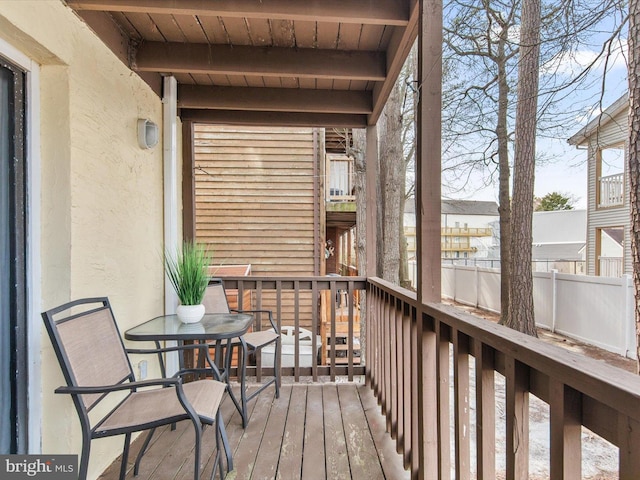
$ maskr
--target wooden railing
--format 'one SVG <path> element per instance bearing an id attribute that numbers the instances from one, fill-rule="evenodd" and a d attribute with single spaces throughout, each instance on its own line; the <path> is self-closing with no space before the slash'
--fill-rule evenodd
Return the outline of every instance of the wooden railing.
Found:
<path id="1" fill-rule="evenodd" d="M 622 173 L 599 178 L 600 179 L 599 184 L 599 195 L 598 208 L 604 208 L 616 206 L 620 206 L 624 204 L 624 174 Z"/>
<path id="2" fill-rule="evenodd" d="M 506 445 L 505 451 L 506 479 L 528 479 L 529 461 L 529 393 L 550 405 L 550 479 L 581 479 L 581 425 L 619 447 L 619 479 L 640 479 L 640 378 L 630 373 L 459 311 L 453 307 L 440 304 L 418 305 L 415 294 L 376 278 L 369 278 L 367 294 L 367 376 L 381 404 L 389 429 L 412 472 L 412 478 L 448 480 L 454 472 L 455 479 L 472 479 L 471 463 L 474 455 L 478 479 L 496 479 L 496 372 L 505 377 Z M 476 424 L 470 422 L 471 398 L 475 399 Z"/>
<path id="3" fill-rule="evenodd" d="M 598 269 L 599 276 L 612 277 L 621 277 L 624 273 L 624 257 L 605 257 L 601 256 L 598 258 L 599 264 L 599 271 Z"/>
<path id="4" fill-rule="evenodd" d="M 236 289 L 241 297 L 250 291 L 252 309 L 268 309 L 272 311 L 280 327 L 291 326 L 296 331 L 302 327 L 312 332 L 310 365 L 302 365 L 301 346 L 299 338 L 295 336 L 293 348 L 288 348 L 288 361 L 292 366 L 282 368 L 282 375 L 293 377 L 298 382 L 301 376 L 311 377 L 316 382 L 319 376 L 328 376 L 333 381 L 338 376 L 345 376 L 352 381 L 355 375 L 364 375 L 364 368 L 358 356 L 360 349 L 357 334 L 360 330 L 356 322 L 359 317 L 359 306 L 360 292 L 366 288 L 366 277 L 323 276 L 319 277 L 251 277 L 224 277 L 225 288 Z M 273 368 L 261 368 L 261 360 L 257 357 L 256 366 L 248 367 L 248 374 L 257 376 L 259 381 L 262 374 L 272 374 Z M 320 358 L 326 358 L 326 365 L 318 364 L 316 352 L 322 348 L 323 353 Z M 261 322 L 262 328 L 269 328 L 266 316 Z M 317 335 L 322 331 L 327 333 L 322 336 Z M 340 339 L 344 339 L 344 343 L 340 343 Z"/>

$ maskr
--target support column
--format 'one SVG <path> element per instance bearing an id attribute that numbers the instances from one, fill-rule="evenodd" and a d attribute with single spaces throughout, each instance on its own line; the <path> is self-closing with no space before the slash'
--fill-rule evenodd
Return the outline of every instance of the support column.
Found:
<path id="1" fill-rule="evenodd" d="M 438 384 L 437 359 L 438 339 L 436 333 L 437 326 L 434 319 L 425 314 L 423 306 L 426 302 L 439 302 L 441 298 L 441 133 L 442 35 L 442 0 L 419 0 L 418 55 L 418 76 L 417 80 L 419 95 L 417 111 L 416 186 L 416 222 L 417 294 L 418 305 L 417 320 L 417 362 L 418 384 L 422 386 L 418 391 L 417 425 L 418 433 L 416 443 L 412 445 L 412 467 L 413 479 L 449 478 L 449 472 L 439 471 L 439 466 L 438 423 L 438 398 L 437 389 L 432 387 Z"/>
<path id="2" fill-rule="evenodd" d="M 170 251 L 175 251 L 179 244 L 178 225 L 178 191 L 177 168 L 177 83 L 175 77 L 169 76 L 163 78 L 163 162 L 164 168 L 163 173 L 164 195 L 164 248 Z M 168 279 L 165 277 L 165 313 L 169 314 L 174 313 L 178 303 L 177 296 Z"/>
<path id="3" fill-rule="evenodd" d="M 417 246 L 417 295 L 419 302 L 439 302 L 441 297 L 441 131 L 442 55 L 442 2 L 437 0 L 421 0 L 420 5 L 419 35 L 418 42 L 418 81 L 419 97 L 417 113 L 416 186 L 416 224 Z"/>
<path id="4" fill-rule="evenodd" d="M 366 227 L 366 261 L 365 270 L 363 274 L 369 277 L 377 276 L 377 257 L 376 253 L 377 237 L 377 206 L 376 191 L 378 155 L 378 146 L 377 127 L 375 125 L 366 127 L 366 151 L 365 155 L 366 169 L 366 214 L 367 218 Z"/>

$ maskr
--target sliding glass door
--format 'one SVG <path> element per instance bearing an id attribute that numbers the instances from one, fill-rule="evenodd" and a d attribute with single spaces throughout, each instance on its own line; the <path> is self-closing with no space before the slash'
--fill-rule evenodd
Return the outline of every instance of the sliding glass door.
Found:
<path id="1" fill-rule="evenodd" d="M 0 453 L 25 453 L 26 446 L 27 394 L 26 309 L 25 274 L 26 270 L 25 255 L 26 236 L 25 223 L 26 216 L 25 167 L 25 73 L 0 57 Z"/>

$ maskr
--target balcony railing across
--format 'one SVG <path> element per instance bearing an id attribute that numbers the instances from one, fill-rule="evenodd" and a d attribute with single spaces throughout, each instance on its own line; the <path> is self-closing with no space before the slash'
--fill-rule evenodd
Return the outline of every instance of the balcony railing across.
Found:
<path id="1" fill-rule="evenodd" d="M 609 207 L 620 206 L 624 204 L 624 173 L 612 175 L 600 178 L 599 187 L 599 195 L 598 208 L 605 208 Z"/>
<path id="2" fill-rule="evenodd" d="M 303 376 L 310 377 L 315 381 L 321 376 L 328 376 L 333 381 L 338 376 L 345 376 L 352 381 L 355 375 L 364 375 L 364 366 L 360 364 L 359 327 L 356 323 L 360 317 L 359 312 L 360 292 L 366 288 L 366 277 L 340 277 L 332 276 L 310 277 L 266 277 L 252 276 L 250 277 L 224 277 L 225 288 L 237 289 L 239 298 L 243 298 L 245 291 L 251 291 L 253 309 L 272 309 L 281 331 L 283 326 L 293 327 L 294 332 L 302 328 L 311 330 L 311 358 L 302 354 L 302 346 L 299 336 L 294 336 L 293 348 L 288 348 L 288 366 L 283 367 L 282 375 L 293 376 L 296 382 Z M 272 372 L 272 368 L 261 366 L 260 358 L 256 358 L 256 367 L 248 367 L 248 375 L 255 375 L 259 381 L 263 373 L 268 374 Z M 318 357 L 325 359 L 325 364 L 319 364 Z M 322 347 L 324 354 L 316 355 Z M 316 335 L 321 332 L 326 334 L 322 336 Z M 266 329 L 266 317 L 263 322 Z"/>
<path id="3" fill-rule="evenodd" d="M 387 418 L 387 425 L 415 478 L 442 479 L 465 479 L 474 478 L 471 466 L 474 456 L 478 479 L 496 479 L 496 473 L 496 372 L 505 377 L 506 447 L 504 451 L 507 479 L 527 479 L 529 475 L 529 393 L 550 405 L 550 478 L 581 479 L 582 442 L 581 425 L 619 447 L 619 479 L 640 479 L 640 378 L 628 372 L 576 354 L 485 320 L 462 313 L 453 307 L 440 304 L 418 305 L 415 294 L 375 278 L 369 278 L 367 296 L 367 375 Z M 470 420 L 471 400 L 475 402 L 475 425 Z M 475 441 L 471 441 L 471 429 L 475 429 Z"/>

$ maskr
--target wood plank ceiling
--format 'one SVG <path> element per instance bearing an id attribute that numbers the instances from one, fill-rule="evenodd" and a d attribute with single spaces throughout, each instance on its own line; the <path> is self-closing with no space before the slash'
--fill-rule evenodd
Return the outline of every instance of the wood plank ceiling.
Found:
<path id="1" fill-rule="evenodd" d="M 418 0 L 66 0 L 68 4 L 125 63 L 160 94 L 162 75 L 174 75 L 178 83 L 178 105 L 182 119 L 199 122 L 244 125 L 284 125 L 334 127 L 362 127 L 375 124 L 417 34 Z"/>

